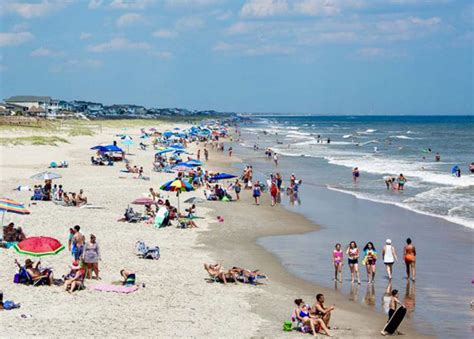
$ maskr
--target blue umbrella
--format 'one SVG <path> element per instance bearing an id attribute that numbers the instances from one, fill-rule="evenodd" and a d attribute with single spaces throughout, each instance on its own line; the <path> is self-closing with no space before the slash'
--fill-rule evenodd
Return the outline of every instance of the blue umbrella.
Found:
<path id="1" fill-rule="evenodd" d="M 179 149 L 184 149 L 184 146 L 178 143 L 174 144 L 173 144 L 169 146 L 170 148 Z"/>
<path id="2" fill-rule="evenodd" d="M 201 161 L 193 159 L 189 160 L 188 159 L 187 163 L 193 165 L 197 166 L 201 166 L 204 164 Z"/>
<path id="3" fill-rule="evenodd" d="M 155 155 L 159 155 L 171 152 L 175 152 L 177 150 L 170 148 L 166 148 L 168 149 L 164 149 L 157 152 L 156 153 Z"/>
<path id="4" fill-rule="evenodd" d="M 183 162 L 179 163 L 179 165 L 189 167 L 189 168 L 196 167 L 200 166 L 200 165 L 193 163 L 186 162 Z"/>
<path id="5" fill-rule="evenodd" d="M 169 131 L 164 131 L 162 135 L 167 138 L 171 137 L 173 134 L 173 132 Z"/>
<path id="6" fill-rule="evenodd" d="M 220 173 L 214 176 L 210 177 L 210 181 L 216 181 L 220 180 L 236 178 L 238 176 L 234 175 L 225 173 Z"/>

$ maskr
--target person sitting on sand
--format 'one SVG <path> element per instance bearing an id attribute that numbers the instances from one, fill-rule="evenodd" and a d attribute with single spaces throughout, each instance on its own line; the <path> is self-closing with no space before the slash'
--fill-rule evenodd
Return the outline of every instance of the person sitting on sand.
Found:
<path id="1" fill-rule="evenodd" d="M 123 269 L 120 272 L 120 273 L 124 280 L 122 282 L 123 285 L 128 286 L 135 285 L 136 280 L 136 276 L 133 272 Z"/>
<path id="2" fill-rule="evenodd" d="M 86 273 L 84 268 L 81 268 L 80 264 L 78 261 L 74 261 L 72 264 L 70 273 L 68 275 L 65 280 L 65 291 L 72 293 L 77 290 L 83 289 L 84 287 L 84 280 Z"/>
<path id="3" fill-rule="evenodd" d="M 213 279 L 223 282 L 225 286 L 229 280 L 233 280 L 235 284 L 239 284 L 236 276 L 235 273 L 227 272 L 223 272 L 222 270 L 222 266 L 219 264 L 204 264 L 205 269 Z"/>
<path id="4" fill-rule="evenodd" d="M 145 207 L 145 215 L 146 215 L 150 218 L 154 218 L 156 214 L 155 213 L 152 208 L 150 204 L 146 204 Z"/>
<path id="5" fill-rule="evenodd" d="M 318 335 L 317 334 L 322 330 L 327 336 L 333 336 L 329 332 L 329 330 L 322 319 L 318 318 L 310 313 L 310 308 L 306 305 L 302 299 L 296 299 L 295 304 L 297 305 L 297 309 L 295 310 L 295 314 L 298 321 L 305 325 L 310 327 L 314 337 Z"/>
<path id="6" fill-rule="evenodd" d="M 325 308 L 324 303 L 325 299 L 323 294 L 317 294 L 316 297 L 316 301 L 313 310 L 317 316 L 321 318 L 327 326 L 329 329 L 330 327 L 329 325 L 331 317 L 331 312 L 335 309 L 334 305 L 330 307 Z"/>
<path id="7" fill-rule="evenodd" d="M 33 261 L 29 259 L 25 259 L 25 264 L 24 266 L 28 274 L 33 282 L 39 282 L 37 281 L 43 282 L 48 285 L 52 285 L 54 280 L 53 273 L 51 270 L 47 269 L 40 269 L 40 267 L 41 261 L 38 261 L 35 266 Z M 15 260 L 15 262 L 21 270 L 21 266 L 17 260 Z"/>
<path id="8" fill-rule="evenodd" d="M 25 239 L 26 237 L 21 227 L 16 228 L 14 227 L 14 223 L 9 223 L 8 225 L 3 227 L 3 240 L 4 244 L 1 245 L 5 247 L 5 248 L 9 248 L 15 245 L 16 243 L 21 241 Z"/>
<path id="9" fill-rule="evenodd" d="M 80 189 L 79 193 L 76 198 L 77 203 L 77 207 L 78 206 L 86 205 L 87 203 L 87 198 L 84 194 L 83 189 Z"/>
<path id="10" fill-rule="evenodd" d="M 257 278 L 263 278 L 267 279 L 267 276 L 259 271 L 258 269 L 253 271 L 246 269 L 238 267 L 234 267 L 228 271 L 236 274 L 244 280 L 244 282 L 247 282 L 252 284 L 255 283 Z"/>
<path id="11" fill-rule="evenodd" d="M 196 206 L 194 203 L 192 206 L 187 209 L 184 210 L 189 214 L 187 214 L 187 218 L 191 218 L 191 219 L 193 218 L 195 213 L 196 213 Z"/>

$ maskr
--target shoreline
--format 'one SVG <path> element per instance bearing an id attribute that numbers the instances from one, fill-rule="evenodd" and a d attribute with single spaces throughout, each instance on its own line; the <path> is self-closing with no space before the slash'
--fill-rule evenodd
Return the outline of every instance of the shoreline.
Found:
<path id="1" fill-rule="evenodd" d="M 259 331 L 259 335 L 266 337 L 285 334 L 281 330 L 282 321 L 289 319 L 294 299 L 301 297 L 308 303 L 313 304 L 316 292 L 325 294 L 327 305 L 336 304 L 337 308 L 334 312 L 331 322 L 340 329 L 332 332 L 336 337 L 363 337 L 372 338 L 380 335 L 380 331 L 386 321 L 386 316 L 365 305 L 350 301 L 346 296 L 329 288 L 323 287 L 294 275 L 287 270 L 280 261 L 278 257 L 257 243 L 259 238 L 271 236 L 303 234 L 320 230 L 321 226 L 314 223 L 301 214 L 289 210 L 282 206 L 271 207 L 268 194 L 262 194 L 262 202 L 260 206 L 254 206 L 250 191 L 243 190 L 241 194 L 241 202 L 231 202 L 232 209 L 225 209 L 223 216 L 231 219 L 233 229 L 223 234 L 226 221 L 221 225 L 211 224 L 209 230 L 220 234 L 201 233 L 197 240 L 212 249 L 213 254 L 221 261 L 230 265 L 242 265 L 250 269 L 260 269 L 270 277 L 270 281 L 264 287 L 266 293 L 259 293 L 257 298 L 252 300 L 253 310 L 260 316 L 267 320 Z M 229 158 L 226 153 L 220 153 L 213 150 L 210 154 L 209 168 L 217 171 L 235 173 L 236 169 L 231 164 L 241 162 L 237 155 Z M 405 319 L 401 327 L 404 337 L 411 338 L 429 337 L 416 332 L 412 323 L 409 319 Z M 210 213 L 215 218 L 218 214 L 212 204 L 226 204 L 221 202 L 209 202 L 205 204 L 214 210 Z M 260 217 L 255 222 L 258 227 L 250 230 L 248 226 L 241 224 L 250 223 L 253 217 Z M 356 323 L 369 323 L 371 328 L 350 327 Z M 267 294 L 283 296 L 287 299 L 276 301 Z M 257 210 L 246 213 L 247 208 Z M 224 243 L 218 246 L 214 245 L 219 241 Z"/>

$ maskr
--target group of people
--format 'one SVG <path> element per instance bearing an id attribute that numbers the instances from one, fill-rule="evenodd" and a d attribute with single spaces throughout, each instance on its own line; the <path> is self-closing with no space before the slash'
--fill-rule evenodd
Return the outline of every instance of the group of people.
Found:
<path id="1" fill-rule="evenodd" d="M 15 225 L 12 221 L 8 225 L 3 227 L 3 235 L 2 240 L 0 243 L 0 247 L 7 248 L 13 247 L 15 244 L 25 239 L 26 239 L 26 237 L 21 227 L 15 227 Z"/>
<path id="2" fill-rule="evenodd" d="M 317 294 L 316 297 L 315 303 L 312 307 L 304 302 L 302 298 L 295 299 L 296 308 L 293 310 L 291 318 L 293 323 L 296 323 L 296 329 L 306 333 L 312 333 L 315 337 L 319 332 L 328 336 L 333 336 L 330 332 L 330 322 L 332 313 L 335 309 L 334 305 L 327 307 L 325 305 L 325 298 L 323 294 Z"/>
<path id="3" fill-rule="evenodd" d="M 362 258 L 361 264 L 366 266 L 368 283 L 370 284 L 374 282 L 376 271 L 376 263 L 378 259 L 378 253 L 373 243 L 369 242 L 365 245 L 362 251 L 360 251 L 355 241 L 351 241 L 343 252 L 341 243 L 337 243 L 332 253 L 332 261 L 334 268 L 334 280 L 338 282 L 342 283 L 342 269 L 344 261 L 344 253 L 348 258 L 348 264 L 351 274 L 351 283 L 355 282 L 357 276 L 357 284 L 361 283 L 359 268 L 359 259 Z M 406 244 L 403 249 L 403 258 L 406 268 L 407 279 L 416 280 L 416 257 L 417 253 L 411 239 L 407 237 Z M 396 250 L 392 243 L 391 239 L 387 239 L 382 251 L 382 256 L 383 262 L 386 268 L 388 279 L 392 281 L 393 273 L 393 265 L 398 262 L 398 258 Z"/>
<path id="4" fill-rule="evenodd" d="M 204 264 L 204 268 L 208 273 L 213 280 L 224 284 L 226 285 L 229 281 L 236 284 L 243 283 L 256 284 L 258 279 L 267 279 L 267 276 L 258 270 L 249 270 L 244 268 L 238 267 L 233 267 L 230 269 L 224 269 L 221 264 L 218 263 L 214 264 Z"/>
<path id="5" fill-rule="evenodd" d="M 386 185 L 387 190 L 402 191 L 404 190 L 404 185 L 406 184 L 407 180 L 401 172 L 397 179 L 396 178 L 392 176 L 388 176 L 384 177 L 384 181 Z"/>

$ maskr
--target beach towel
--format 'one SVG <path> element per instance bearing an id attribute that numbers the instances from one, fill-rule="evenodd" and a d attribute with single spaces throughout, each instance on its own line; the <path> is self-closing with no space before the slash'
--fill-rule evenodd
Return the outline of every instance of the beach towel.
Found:
<path id="1" fill-rule="evenodd" d="M 91 290 L 106 292 L 122 293 L 126 294 L 135 292 L 139 289 L 138 288 L 137 286 L 125 286 L 121 285 L 103 284 L 98 284 L 96 285 L 92 285 L 87 287 Z"/>
<path id="2" fill-rule="evenodd" d="M 169 212 L 167 208 L 165 207 L 160 207 L 155 217 L 155 222 L 154 226 L 157 228 L 164 226 L 163 223 L 166 218 L 167 217 Z"/>

